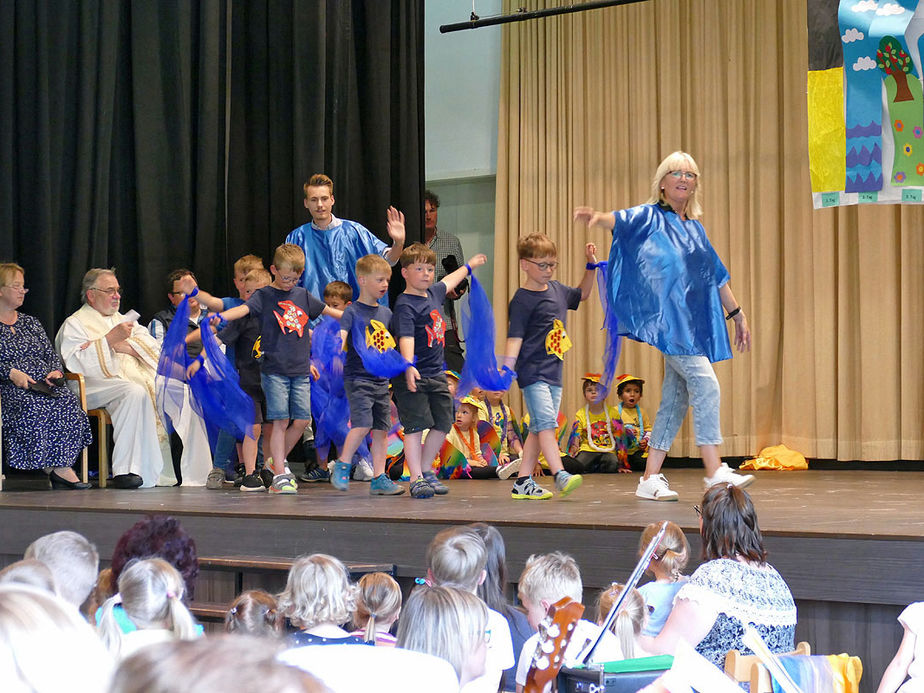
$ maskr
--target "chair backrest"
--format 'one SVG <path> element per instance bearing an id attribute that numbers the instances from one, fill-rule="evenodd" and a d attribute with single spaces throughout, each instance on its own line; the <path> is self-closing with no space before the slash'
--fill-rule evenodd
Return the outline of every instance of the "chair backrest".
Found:
<path id="1" fill-rule="evenodd" d="M 772 690 L 769 674 L 756 655 L 743 655 L 737 650 L 731 650 L 726 654 L 725 665 L 725 673 L 738 682 L 752 682 L 752 668 L 759 667 L 758 682 L 763 688 L 755 687 L 753 683 L 751 689 L 752 693 L 765 693 Z M 801 655 L 811 655 L 811 649 L 809 643 L 802 641 L 797 644 L 794 651 L 786 654 Z"/>

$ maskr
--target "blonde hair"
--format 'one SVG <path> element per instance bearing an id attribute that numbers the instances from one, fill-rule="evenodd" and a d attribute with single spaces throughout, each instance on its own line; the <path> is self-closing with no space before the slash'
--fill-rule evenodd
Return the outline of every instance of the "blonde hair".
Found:
<path id="1" fill-rule="evenodd" d="M 272 281 L 272 276 L 269 271 L 262 267 L 250 270 L 244 277 L 244 283 L 257 283 L 264 286 L 270 284 Z"/>
<path id="2" fill-rule="evenodd" d="M 526 236 L 520 237 L 517 242 L 517 250 L 518 258 L 522 260 L 540 257 L 557 257 L 557 248 L 555 243 L 544 234 L 538 233 L 533 233 Z"/>
<path id="3" fill-rule="evenodd" d="M 353 291 L 348 283 L 341 281 L 331 281 L 325 287 L 323 293 L 323 299 L 338 299 L 344 303 L 348 303 L 352 301 L 353 297 Z"/>
<path id="4" fill-rule="evenodd" d="M 338 625 L 348 622 L 355 605 L 355 590 L 349 581 L 349 577 L 343 562 L 324 553 L 298 557 L 289 571 L 285 589 L 277 597 L 279 609 L 297 628 L 307 629 L 319 624 L 331 623 Z"/>
<path id="5" fill-rule="evenodd" d="M 265 637 L 266 636 L 276 637 L 281 635 L 284 623 L 283 617 L 278 608 L 276 598 L 263 590 L 255 589 L 242 592 L 230 605 L 224 623 L 226 632 Z"/>
<path id="6" fill-rule="evenodd" d="M 321 173 L 316 173 L 311 176 L 307 182 L 303 185 L 303 189 L 305 197 L 308 198 L 308 187 L 319 187 L 324 186 L 328 187 L 331 195 L 333 195 L 333 180 L 325 174 Z"/>
<path id="7" fill-rule="evenodd" d="M 65 530 L 45 535 L 35 540 L 25 551 L 24 558 L 39 560 L 47 566 L 54 577 L 58 594 L 79 608 L 87 599 L 95 586 L 99 569 L 99 556 L 95 545 L 79 533 Z"/>
<path id="8" fill-rule="evenodd" d="M 699 168 L 691 155 L 682 151 L 675 151 L 667 156 L 659 165 L 652 180 L 650 196 L 646 203 L 654 204 L 664 200 L 662 184 L 664 177 L 674 170 L 689 170 L 696 174 L 696 184 L 692 193 L 687 202 L 684 212 L 688 219 L 699 219 L 703 213 L 700 196 L 702 186 Z"/>
<path id="9" fill-rule="evenodd" d="M 120 603 L 125 613 L 139 629 L 146 629 L 162 627 L 172 631 L 176 639 L 194 639 L 196 635 L 194 619 L 184 604 L 185 585 L 182 575 L 168 562 L 159 558 L 132 561 L 121 573 L 118 580 L 119 592 L 103 604 L 99 627 L 100 636 L 106 646 L 114 653 L 118 653 L 121 644 L 122 632 L 114 613 L 115 606 Z"/>
<path id="10" fill-rule="evenodd" d="M 0 285 L 5 286 L 7 282 L 12 280 L 16 274 L 25 274 L 24 270 L 20 265 L 10 262 L 8 263 L 0 263 Z"/>
<path id="11" fill-rule="evenodd" d="M 480 599 L 470 592 L 449 587 L 420 587 L 410 595 L 399 623 L 397 638 L 397 647 L 433 655 L 449 662 L 461 678 L 467 660 L 484 640 L 488 614 L 487 606 Z"/>
<path id="12" fill-rule="evenodd" d="M 427 548 L 426 559 L 428 569 L 435 584 L 474 592 L 479 583 L 486 564 L 487 557 L 484 541 L 476 531 L 468 526 L 445 528 L 435 536 Z"/>
<path id="13" fill-rule="evenodd" d="M 27 558 L 15 562 L 0 570 L 0 584 L 7 584 L 24 585 L 45 591 L 52 594 L 58 595 L 55 579 L 47 565 L 41 561 L 33 558 Z"/>
<path id="14" fill-rule="evenodd" d="M 377 254 L 368 254 L 356 260 L 355 269 L 356 276 L 368 276 L 378 272 L 390 277 L 392 273 L 391 266 L 385 258 Z"/>
<path id="15" fill-rule="evenodd" d="M 353 623 L 355 628 L 364 630 L 364 641 L 369 642 L 375 642 L 376 624 L 392 622 L 398 617 L 402 604 L 402 593 L 399 585 L 390 575 L 380 572 L 364 574 L 359 581 L 356 602 L 353 617 Z"/>
<path id="16" fill-rule="evenodd" d="M 583 597 L 583 586 L 579 568 L 574 558 L 561 552 L 552 552 L 547 554 L 531 555 L 527 560 L 526 565 L 520 577 L 518 588 L 521 597 L 535 604 L 543 600 L 553 603 L 566 596 L 580 603 Z"/>
<path id="17" fill-rule="evenodd" d="M 302 272 L 305 268 L 305 254 L 303 250 L 300 246 L 289 243 L 284 243 L 276 248 L 273 257 L 273 264 L 278 271 L 287 266 L 294 271 Z"/>
<path id="18" fill-rule="evenodd" d="M 686 567 L 690 553 L 689 543 L 681 528 L 675 522 L 667 522 L 667 527 L 663 537 L 652 557 L 652 561 L 656 561 L 675 581 L 681 577 L 683 569 Z M 640 537 L 638 556 L 642 555 L 653 538 L 660 530 L 662 522 L 654 522 L 646 526 Z"/>
<path id="19" fill-rule="evenodd" d="M 264 269 L 263 259 L 253 254 L 248 254 L 236 260 L 233 266 L 233 270 L 235 275 L 241 274 L 246 275 L 252 271 L 260 269 Z"/>
<path id="20" fill-rule="evenodd" d="M 631 589 L 627 595 L 619 611 L 610 624 L 610 630 L 618 638 L 624 660 L 636 657 L 636 639 L 640 634 L 647 620 L 648 610 L 644 599 L 638 589 Z M 602 626 L 608 614 L 624 590 L 624 585 L 612 583 L 611 586 L 602 590 L 598 598 L 597 609 L 597 624 Z"/>

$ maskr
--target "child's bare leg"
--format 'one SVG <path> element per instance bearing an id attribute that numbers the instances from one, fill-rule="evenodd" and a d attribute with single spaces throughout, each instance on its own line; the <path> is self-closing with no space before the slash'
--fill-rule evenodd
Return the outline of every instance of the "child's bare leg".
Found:
<path id="1" fill-rule="evenodd" d="M 284 441 L 285 449 L 282 461 L 284 469 L 285 458 L 293 448 L 295 444 L 301 441 L 303 433 L 309 423 L 309 419 L 296 419 L 291 421 L 291 424 L 285 432 Z M 275 464 L 275 456 L 274 461 Z"/>
<path id="2" fill-rule="evenodd" d="M 411 481 L 413 481 L 422 475 L 421 470 L 421 462 L 422 448 L 421 444 L 422 432 L 416 432 L 409 434 L 405 434 L 404 442 L 405 460 L 408 468 Z"/>
<path id="3" fill-rule="evenodd" d="M 538 463 L 539 447 L 539 441 L 535 433 L 530 432 L 527 437 L 522 449 L 521 464 L 519 474 L 520 477 L 531 477 Z"/>
<path id="4" fill-rule="evenodd" d="M 342 448 L 339 452 L 339 458 L 341 462 L 351 463 L 354 455 L 365 437 L 371 429 L 371 427 L 361 427 L 351 428 L 347 434 Z M 378 433 L 385 434 L 384 430 Z M 376 440 L 373 435 L 373 442 Z"/>
<path id="5" fill-rule="evenodd" d="M 446 438 L 447 433 L 433 429 L 430 429 L 422 448 L 421 470 L 425 473 L 432 472 L 433 463 L 443 444 Z"/>
<path id="6" fill-rule="evenodd" d="M 387 460 L 387 432 L 380 430 L 372 430 L 372 441 L 371 450 L 374 476 L 377 477 L 385 473 L 385 468 Z"/>
<path id="7" fill-rule="evenodd" d="M 556 474 L 564 468 L 561 462 L 561 452 L 558 445 L 554 429 L 548 429 L 537 432 L 538 442 L 539 447 L 547 462 L 552 475 Z"/>
<path id="8" fill-rule="evenodd" d="M 258 443 L 261 432 L 261 426 L 257 424 L 252 427 L 252 432 L 253 438 L 246 436 L 241 444 L 242 452 L 241 458 L 245 471 L 245 475 L 252 475 L 255 471 Z"/>
<path id="9" fill-rule="evenodd" d="M 270 449 L 273 465 L 273 471 L 275 475 L 285 474 L 285 468 L 284 463 L 286 452 L 286 434 L 289 423 L 289 419 L 273 420 L 272 430 L 270 436 Z"/>

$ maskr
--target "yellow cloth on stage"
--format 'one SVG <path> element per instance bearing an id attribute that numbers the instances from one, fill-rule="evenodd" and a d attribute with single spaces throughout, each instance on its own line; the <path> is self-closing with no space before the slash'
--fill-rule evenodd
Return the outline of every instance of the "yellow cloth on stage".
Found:
<path id="1" fill-rule="evenodd" d="M 809 71 L 807 79 L 808 139 L 811 185 L 812 193 L 818 193 L 844 190 L 846 181 L 846 129 L 844 117 L 843 67 Z"/>
<path id="2" fill-rule="evenodd" d="M 784 445 L 778 445 L 763 448 L 757 457 L 747 461 L 740 465 L 741 470 L 778 470 L 782 471 L 807 470 L 808 464 L 804 455 L 788 448 Z"/>

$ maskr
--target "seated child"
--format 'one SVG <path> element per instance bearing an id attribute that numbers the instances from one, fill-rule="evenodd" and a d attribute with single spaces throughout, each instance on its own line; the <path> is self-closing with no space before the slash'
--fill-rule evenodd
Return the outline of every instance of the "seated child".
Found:
<path id="1" fill-rule="evenodd" d="M 569 453 L 581 467 L 580 473 L 600 472 L 604 473 L 631 472 L 626 459 L 626 443 L 622 425 L 615 407 L 606 405 L 605 400 L 598 398 L 600 374 L 586 373 L 583 379 L 583 396 L 585 400 L 585 406 L 576 412 L 575 419 L 569 439 Z"/>
<path id="2" fill-rule="evenodd" d="M 672 609 L 674 596 L 688 579 L 681 573 L 687 564 L 690 552 L 689 544 L 681 528 L 673 522 L 668 522 L 666 531 L 656 551 L 652 557 L 646 572 L 654 577 L 654 581 L 642 585 L 639 590 L 651 612 L 643 631 L 644 636 L 658 636 Z M 648 525 L 642 533 L 639 543 L 639 557 L 643 554 L 648 545 L 660 529 L 660 521 Z"/>
<path id="3" fill-rule="evenodd" d="M 280 610 L 298 630 L 289 636 L 290 646 L 346 644 L 365 644 L 363 639 L 350 634 L 340 626 L 350 620 L 355 604 L 355 590 L 350 584 L 346 567 L 337 559 L 324 553 L 298 557 L 290 570 L 284 591 L 278 595 L 278 605 Z"/>
<path id="4" fill-rule="evenodd" d="M 512 460 L 520 458 L 522 454 L 522 443 L 518 435 L 515 415 L 508 405 L 503 402 L 504 390 L 484 391 L 484 405 L 487 415 L 487 421 L 493 425 L 500 441 L 500 448 L 497 453 L 499 466 L 503 466 Z"/>
<path id="5" fill-rule="evenodd" d="M 460 376 L 458 372 L 451 370 L 445 370 L 444 373 L 446 376 L 447 384 L 451 397 L 455 400 L 458 384 L 460 380 Z"/>
<path id="6" fill-rule="evenodd" d="M 632 471 L 644 471 L 648 454 L 648 444 L 651 433 L 651 422 L 646 412 L 639 406 L 639 402 L 642 397 L 644 380 L 628 374 L 618 375 L 616 392 L 619 399 L 618 410 L 619 417 L 623 424 L 627 440 L 627 447 L 628 463 Z"/>
<path id="7" fill-rule="evenodd" d="M 380 572 L 364 574 L 358 584 L 357 598 L 352 620 L 355 628 L 351 635 L 361 637 L 364 641 L 379 646 L 394 647 L 398 640 L 389 631 L 400 615 L 402 603 L 402 593 L 399 585 L 390 575 Z"/>
<path id="8" fill-rule="evenodd" d="M 639 645 L 638 638 L 647 620 L 648 612 L 647 605 L 638 590 L 632 588 L 618 612 L 610 624 L 610 630 L 618 639 L 621 652 L 619 659 L 631 659 L 652 656 Z M 602 626 L 612 608 L 624 590 L 624 585 L 614 583 L 609 587 L 604 589 L 598 597 L 597 612 L 597 624 Z"/>
<path id="9" fill-rule="evenodd" d="M 501 478 L 497 458 L 489 443 L 485 442 L 484 436 L 494 431 L 488 423 L 480 421 L 480 410 L 477 400 L 467 395 L 457 406 L 454 423 L 441 450 L 441 477 L 449 474 L 448 466 L 463 467 L 458 474 L 453 473 L 452 478 L 469 476 L 474 479 Z M 511 472 L 502 478 L 509 478 Z"/>
<path id="10" fill-rule="evenodd" d="M 578 565 L 571 556 L 558 552 L 530 556 L 520 577 L 518 588 L 520 601 L 525 610 L 531 627 L 536 629 L 548 613 L 549 607 L 565 597 L 580 603 L 583 595 L 583 585 Z M 600 627 L 591 621 L 580 619 L 576 624 L 569 644 L 564 653 L 564 666 L 573 666 L 582 654 L 588 641 L 593 642 L 600 633 Z M 521 692 L 527 680 L 540 637 L 538 633 L 524 643 L 518 664 L 516 676 L 517 693 Z M 621 650 L 618 639 L 610 632 L 605 632 L 589 663 L 613 661 L 620 658 Z"/>
<path id="11" fill-rule="evenodd" d="M 274 596 L 262 590 L 254 589 L 242 592 L 231 604 L 225 618 L 225 632 L 264 637 L 277 637 L 282 636 L 284 621 Z"/>

